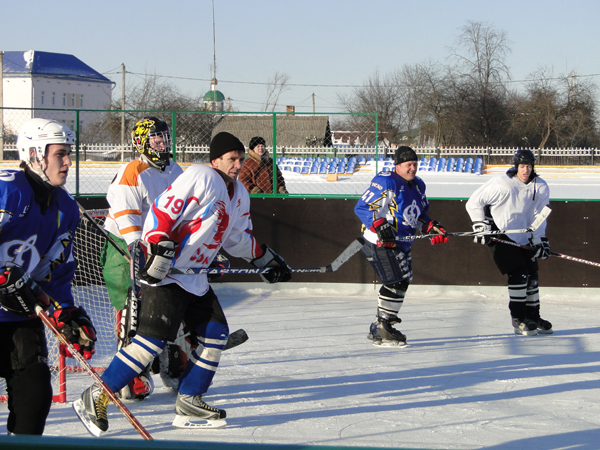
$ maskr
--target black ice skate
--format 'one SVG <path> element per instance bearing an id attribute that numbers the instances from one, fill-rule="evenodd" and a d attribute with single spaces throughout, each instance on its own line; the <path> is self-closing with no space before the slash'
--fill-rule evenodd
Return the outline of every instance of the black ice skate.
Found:
<path id="1" fill-rule="evenodd" d="M 512 317 L 512 323 L 514 330 L 515 334 L 529 336 L 538 335 L 538 327 L 537 323 L 529 319 L 521 319 Z"/>
<path id="2" fill-rule="evenodd" d="M 378 315 L 370 327 L 370 331 L 367 337 L 373 341 L 373 345 L 378 346 L 386 347 L 403 346 L 407 346 L 406 336 L 399 331 L 392 327 L 394 324 L 401 323 L 401 319 L 396 316 L 391 316 L 378 312 Z"/>
<path id="3" fill-rule="evenodd" d="M 186 395 L 178 393 L 175 407 L 176 417 L 172 425 L 178 428 L 221 428 L 226 426 L 226 411 L 212 407 L 203 401 L 201 395 L 196 396 Z M 192 422 L 196 419 L 200 419 L 206 422 Z"/>
<path id="4" fill-rule="evenodd" d="M 540 317 L 536 320 L 532 321 L 537 324 L 537 330 L 539 334 L 551 334 L 553 333 L 552 324 L 548 321 L 545 320 Z"/>
<path id="5" fill-rule="evenodd" d="M 73 407 L 76 413 L 84 425 L 92 435 L 98 437 L 108 430 L 107 407 L 110 401 L 108 396 L 99 385 L 95 384 L 83 392 L 81 397 L 73 402 Z"/>

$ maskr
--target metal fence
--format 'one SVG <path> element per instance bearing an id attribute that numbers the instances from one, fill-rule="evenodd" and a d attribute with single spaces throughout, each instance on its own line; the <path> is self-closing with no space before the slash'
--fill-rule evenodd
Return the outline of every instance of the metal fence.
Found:
<path id="1" fill-rule="evenodd" d="M 16 134 L 22 123 L 35 116 L 61 121 L 76 132 L 77 140 L 72 171 L 66 187 L 74 196 L 104 196 L 119 166 L 139 156 L 130 143 L 130 133 L 136 121 L 146 116 L 156 116 L 166 121 L 173 131 L 173 158 L 184 167 L 193 163 L 209 163 L 209 145 L 213 135 L 225 130 L 238 137 L 246 147 L 253 136 L 263 137 L 272 160 L 267 162 L 272 168 L 272 182 L 276 182 L 278 169 L 285 180 L 286 193 L 254 191 L 253 196 L 274 196 L 293 195 L 327 197 L 360 196 L 372 178 L 379 170 L 388 170 L 394 149 L 384 145 L 378 139 L 378 115 L 373 113 L 354 114 L 334 113 L 249 113 L 194 111 L 144 111 L 2 108 L 0 156 L 4 161 L 17 161 Z M 413 147 L 421 158 L 481 158 L 485 165 L 510 163 L 516 148 L 441 148 Z M 595 165 L 596 149 L 534 149 L 540 165 Z"/>

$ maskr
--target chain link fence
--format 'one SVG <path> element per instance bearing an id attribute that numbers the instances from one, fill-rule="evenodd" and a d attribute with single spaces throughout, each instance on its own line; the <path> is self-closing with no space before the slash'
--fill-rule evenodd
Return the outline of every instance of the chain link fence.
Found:
<path id="1" fill-rule="evenodd" d="M 4 167 L 18 166 L 16 135 L 22 123 L 33 117 L 53 119 L 64 123 L 76 132 L 77 142 L 73 159 L 74 164 L 66 187 L 74 196 L 104 196 L 119 166 L 140 156 L 131 144 L 130 134 L 136 122 L 146 116 L 156 116 L 166 121 L 172 129 L 174 159 L 185 168 L 194 163 L 209 164 L 209 144 L 214 135 L 222 131 L 227 131 L 238 137 L 247 148 L 253 136 L 264 138 L 267 153 L 261 157 L 250 151 L 246 154 L 247 166 L 241 177 L 252 196 L 297 196 L 336 197 L 361 196 L 374 174 L 381 170 L 393 170 L 392 156 L 394 149 L 378 139 L 378 116 L 374 113 L 351 114 L 339 113 L 251 113 L 192 111 L 158 111 L 72 110 L 9 108 L 1 108 L 1 128 L 0 154 Z M 516 148 L 434 148 L 413 146 L 420 158 L 441 160 L 480 159 L 484 165 L 510 164 Z M 539 165 L 595 165 L 597 149 L 534 149 Z"/>

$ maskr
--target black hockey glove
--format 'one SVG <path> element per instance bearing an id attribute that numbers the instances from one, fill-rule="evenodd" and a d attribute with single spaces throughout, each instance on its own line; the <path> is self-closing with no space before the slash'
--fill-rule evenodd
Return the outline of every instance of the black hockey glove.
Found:
<path id="1" fill-rule="evenodd" d="M 158 241 L 158 244 L 148 243 L 143 243 L 148 246 L 149 246 L 150 252 L 146 260 L 145 265 L 139 274 L 140 279 L 145 281 L 151 284 L 155 284 L 163 280 L 167 275 L 171 266 L 172 261 L 175 256 L 175 248 L 177 242 L 169 240 Z"/>
<path id="2" fill-rule="evenodd" d="M 431 238 L 431 245 L 436 245 L 446 243 L 450 239 L 446 235 L 446 231 L 444 227 L 439 222 L 435 220 L 431 220 L 431 221 L 423 224 L 422 229 L 422 233 L 427 234 L 438 233 L 438 235 Z"/>
<path id="3" fill-rule="evenodd" d="M 551 256 L 551 251 L 548 239 L 544 237 L 539 238 L 530 238 L 530 245 L 532 246 L 535 253 L 534 256 L 536 258 L 543 259 L 544 260 Z"/>
<path id="4" fill-rule="evenodd" d="M 210 264 L 208 268 L 211 269 L 226 269 L 230 267 L 230 263 L 227 257 L 218 252 L 213 260 Z M 218 274 L 220 273 L 211 274 L 210 271 L 207 275 L 208 282 L 211 282 L 223 276 L 225 274 Z"/>
<path id="5" fill-rule="evenodd" d="M 0 304 L 3 309 L 27 317 L 36 317 L 35 307 L 39 304 L 43 310 L 48 309 L 50 303 L 48 297 L 37 283 L 29 277 L 20 266 L 11 266 L 0 268 Z"/>
<path id="6" fill-rule="evenodd" d="M 84 309 L 81 307 L 68 307 L 56 310 L 51 317 L 57 328 L 73 345 L 78 352 L 87 360 L 91 359 L 95 351 L 95 343 L 97 339 L 96 331 L 89 317 Z M 69 358 L 73 356 L 67 347 L 66 354 Z"/>
<path id="7" fill-rule="evenodd" d="M 473 232 L 478 233 L 486 233 L 492 231 L 492 227 L 491 223 L 487 220 L 477 221 L 472 223 Z M 489 241 L 489 236 L 483 235 L 474 236 L 474 243 L 482 244 L 486 245 Z"/>
<path id="8" fill-rule="evenodd" d="M 391 226 L 388 221 L 384 218 L 379 218 L 373 222 L 373 224 L 370 228 L 371 231 L 376 233 L 378 240 L 377 245 L 380 247 L 392 248 L 396 247 L 396 241 L 394 232 Z"/>
<path id="9" fill-rule="evenodd" d="M 291 280 L 291 269 L 287 264 L 284 259 L 267 246 L 264 243 L 261 247 L 263 251 L 263 255 L 250 261 L 252 265 L 258 268 L 271 268 L 271 269 L 260 274 L 260 275 L 264 282 L 270 283 L 285 282 Z"/>

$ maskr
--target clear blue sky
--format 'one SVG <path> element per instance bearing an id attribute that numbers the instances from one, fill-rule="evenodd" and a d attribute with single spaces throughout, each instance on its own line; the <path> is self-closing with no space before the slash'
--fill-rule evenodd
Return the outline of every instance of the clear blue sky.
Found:
<path id="1" fill-rule="evenodd" d="M 507 59 L 513 80 L 521 80 L 542 66 L 552 67 L 556 76 L 575 70 L 578 75 L 595 75 L 591 78 L 600 86 L 600 2 L 593 0 L 505 0 L 501 1 L 449 0 L 215 0 L 217 77 L 220 89 L 239 111 L 260 111 L 266 99 L 266 88 L 263 84 L 277 72 L 289 74 L 292 88 L 280 97 L 281 111 L 288 105 L 295 105 L 298 111 L 312 111 L 312 94 L 315 94 L 317 112 L 335 112 L 341 109 L 336 95 L 351 93 L 353 88 L 339 86 L 361 85 L 377 70 L 384 75 L 404 65 L 432 61 L 444 62 L 462 27 L 470 20 L 485 22 L 507 33 L 512 50 Z M 99 2 L 76 0 L 3 0 L 0 7 L 0 51 L 36 50 L 72 54 L 117 83 L 112 98 L 121 97 L 121 62 L 127 66 L 127 82 L 138 82 L 143 72 L 190 79 L 170 79 L 183 93 L 197 95 L 209 90 L 213 59 L 212 0 L 137 1 L 133 0 L 106 0 Z"/>

